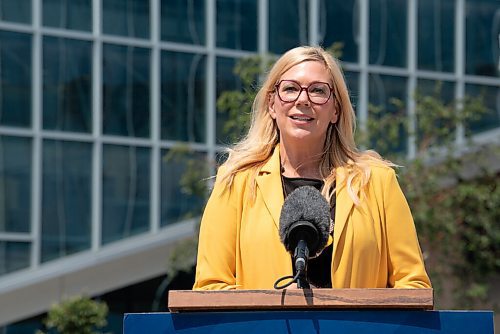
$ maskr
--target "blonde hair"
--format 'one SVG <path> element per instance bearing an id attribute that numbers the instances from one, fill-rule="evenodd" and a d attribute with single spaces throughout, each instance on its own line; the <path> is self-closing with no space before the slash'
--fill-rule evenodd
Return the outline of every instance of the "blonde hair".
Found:
<path id="1" fill-rule="evenodd" d="M 333 85 L 333 97 L 339 114 L 337 122 L 328 127 L 324 146 L 324 150 L 320 160 L 320 174 L 324 180 L 323 195 L 330 203 L 335 193 L 334 183 L 338 187 L 341 182 L 346 182 L 348 193 L 356 205 L 360 203 L 363 193 L 362 189 L 368 183 L 370 176 L 370 164 L 393 166 L 389 161 L 384 160 L 374 151 L 359 152 L 354 142 L 355 116 L 343 74 L 337 60 L 330 54 L 320 47 L 301 46 L 288 51 L 280 57 L 272 67 L 257 94 L 253 103 L 250 127 L 246 136 L 239 142 L 229 149 L 229 155 L 221 172 L 219 182 L 225 183 L 227 190 L 232 185 L 235 175 L 239 172 L 249 169 L 253 172 L 250 177 L 250 190 L 253 198 L 255 198 L 256 185 L 256 177 L 261 167 L 265 164 L 272 154 L 274 149 L 279 142 L 279 131 L 275 121 L 268 112 L 270 97 L 275 91 L 275 85 L 284 73 L 297 64 L 307 61 L 317 61 L 323 64 L 329 72 Z M 338 180 L 334 169 L 341 166 L 348 167 L 348 176 L 342 180 Z M 353 185 L 353 180 L 360 178 L 361 199 Z"/>

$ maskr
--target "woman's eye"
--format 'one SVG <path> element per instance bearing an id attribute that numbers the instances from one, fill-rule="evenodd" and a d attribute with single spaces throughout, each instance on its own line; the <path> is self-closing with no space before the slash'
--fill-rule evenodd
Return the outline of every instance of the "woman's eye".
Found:
<path id="1" fill-rule="evenodd" d="M 321 84 L 317 84 L 319 85 L 313 85 L 313 86 L 309 88 L 309 93 L 312 94 L 320 96 L 325 96 L 329 95 L 330 91 L 328 86 Z"/>
<path id="2" fill-rule="evenodd" d="M 326 94 L 326 93 L 325 89 L 316 87 L 316 88 L 311 89 L 310 92 L 314 94 L 317 94 L 322 95 Z"/>
<path id="3" fill-rule="evenodd" d="M 284 86 L 282 90 L 286 92 L 294 92 L 298 90 L 297 87 L 293 86 Z"/>

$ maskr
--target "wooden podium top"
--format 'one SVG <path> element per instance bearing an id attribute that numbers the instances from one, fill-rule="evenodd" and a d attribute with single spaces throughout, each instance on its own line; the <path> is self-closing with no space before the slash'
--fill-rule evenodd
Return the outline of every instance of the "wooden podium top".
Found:
<path id="1" fill-rule="evenodd" d="M 171 312 L 194 311 L 245 310 L 260 310 L 323 309 L 406 309 L 433 309 L 433 289 L 392 289 L 308 289 L 270 290 L 243 290 L 209 291 L 169 290 L 168 307 Z"/>

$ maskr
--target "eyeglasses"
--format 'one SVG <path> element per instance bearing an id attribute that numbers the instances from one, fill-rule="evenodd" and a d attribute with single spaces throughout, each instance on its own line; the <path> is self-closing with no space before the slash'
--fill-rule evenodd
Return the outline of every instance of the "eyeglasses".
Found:
<path id="1" fill-rule="evenodd" d="M 293 80 L 281 80 L 275 85 L 278 96 L 282 102 L 293 102 L 297 101 L 301 93 L 305 90 L 307 95 L 310 102 L 314 104 L 321 105 L 326 104 L 330 98 L 332 94 L 333 89 L 328 83 L 322 82 L 312 82 L 308 87 L 303 87 L 297 82 Z"/>

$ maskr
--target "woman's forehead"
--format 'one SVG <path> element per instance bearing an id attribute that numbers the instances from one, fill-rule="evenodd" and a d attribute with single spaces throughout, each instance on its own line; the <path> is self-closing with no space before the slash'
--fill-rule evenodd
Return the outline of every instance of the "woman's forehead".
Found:
<path id="1" fill-rule="evenodd" d="M 330 74 L 330 72 L 325 65 L 325 64 L 319 61 L 304 61 L 293 66 L 286 71 L 281 75 L 280 80 L 292 80 L 296 81 L 300 83 L 308 83 L 312 82 L 317 81 L 327 82 L 331 84 L 333 83 Z"/>

